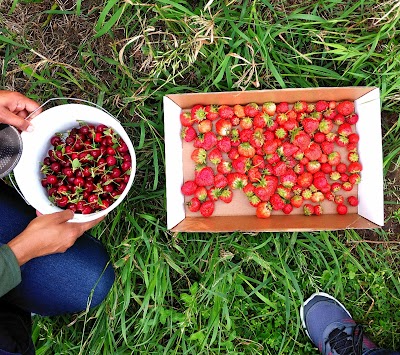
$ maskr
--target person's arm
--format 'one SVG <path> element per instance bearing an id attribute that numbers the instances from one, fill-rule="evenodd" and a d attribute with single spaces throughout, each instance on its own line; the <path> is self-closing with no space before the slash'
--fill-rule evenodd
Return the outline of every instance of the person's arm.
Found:
<path id="1" fill-rule="evenodd" d="M 21 274 L 19 265 L 16 257 L 8 245 L 4 245 L 0 246 L 0 297 L 1 297 L 16 286 L 21 282 Z"/>
<path id="2" fill-rule="evenodd" d="M 64 252 L 75 243 L 76 239 L 82 235 L 87 230 L 91 228 L 101 221 L 104 217 L 92 221 L 81 223 L 74 223 L 68 222 L 74 215 L 71 209 L 59 212 L 40 216 L 32 220 L 23 232 L 10 241 L 8 245 L 14 254 L 20 266 L 32 259 L 37 257 L 51 254 Z"/>
<path id="3" fill-rule="evenodd" d="M 12 91 L 0 90 L 0 123 L 3 123 L 11 125 L 23 131 L 29 131 L 33 130 L 33 127 L 27 119 L 26 121 L 27 116 L 31 113 L 37 110 L 34 115 L 39 114 L 41 110 L 39 109 L 40 105 L 36 102 L 28 98 L 22 94 L 17 92 Z"/>

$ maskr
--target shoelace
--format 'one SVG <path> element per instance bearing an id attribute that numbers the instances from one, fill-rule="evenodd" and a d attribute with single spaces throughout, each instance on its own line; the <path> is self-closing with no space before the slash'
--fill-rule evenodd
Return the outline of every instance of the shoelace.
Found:
<path id="1" fill-rule="evenodd" d="M 356 325 L 353 330 L 352 334 L 348 335 L 344 330 L 345 328 L 333 330 L 328 337 L 328 341 L 331 347 L 331 349 L 336 351 L 338 355 L 362 355 L 363 333 L 363 329 L 361 325 Z"/>

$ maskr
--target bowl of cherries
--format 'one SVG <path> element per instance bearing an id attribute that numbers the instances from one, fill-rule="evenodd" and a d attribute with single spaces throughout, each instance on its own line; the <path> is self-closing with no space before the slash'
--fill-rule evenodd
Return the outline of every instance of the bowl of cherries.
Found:
<path id="1" fill-rule="evenodd" d="M 32 119 L 34 132 L 22 132 L 23 149 L 20 161 L 14 171 L 15 180 L 25 200 L 43 214 L 50 213 L 64 209 L 70 209 L 75 213 L 72 222 L 83 222 L 95 219 L 107 214 L 119 205 L 127 195 L 133 183 L 136 166 L 135 152 L 131 140 L 122 126 L 116 119 L 106 112 L 98 108 L 80 104 L 66 104 L 47 109 Z"/>

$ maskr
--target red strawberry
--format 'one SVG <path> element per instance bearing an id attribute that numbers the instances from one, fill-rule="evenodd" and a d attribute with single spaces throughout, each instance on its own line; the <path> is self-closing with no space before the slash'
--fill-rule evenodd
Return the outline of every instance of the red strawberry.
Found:
<path id="1" fill-rule="evenodd" d="M 244 107 L 242 105 L 236 104 L 238 105 L 234 105 L 233 109 L 234 113 L 238 118 L 242 118 L 246 116 L 245 112 L 244 111 Z"/>
<path id="2" fill-rule="evenodd" d="M 302 196 L 304 200 L 310 200 L 312 196 L 313 192 L 312 193 L 311 189 L 304 189 L 301 194 L 301 196 Z"/>
<path id="3" fill-rule="evenodd" d="M 334 193 L 341 191 L 342 187 L 341 183 L 336 181 L 337 182 L 332 183 L 331 186 L 331 191 L 336 192 Z"/>
<path id="4" fill-rule="evenodd" d="M 217 165 L 222 161 L 222 155 L 219 149 L 215 148 L 209 152 L 208 157 L 209 160 L 212 164 Z"/>
<path id="5" fill-rule="evenodd" d="M 310 200 L 315 203 L 319 203 L 323 201 L 325 198 L 324 194 L 320 191 L 315 191 L 317 192 L 313 192 L 311 197 Z"/>
<path id="6" fill-rule="evenodd" d="M 319 216 L 323 214 L 323 210 L 321 205 L 316 205 L 314 208 L 314 214 L 317 216 Z"/>
<path id="7" fill-rule="evenodd" d="M 321 166 L 321 171 L 326 174 L 328 174 L 332 172 L 332 166 L 328 163 L 322 163 Z"/>
<path id="8" fill-rule="evenodd" d="M 194 180 L 189 180 L 185 182 L 184 183 L 181 187 L 181 191 L 184 196 L 189 196 L 194 194 L 198 186 L 197 185 Z"/>
<path id="9" fill-rule="evenodd" d="M 194 194 L 194 196 L 202 202 L 206 200 L 208 196 L 208 194 L 207 189 L 203 186 L 199 186 L 196 190 Z"/>
<path id="10" fill-rule="evenodd" d="M 293 134 L 291 134 L 291 142 L 298 147 L 303 151 L 306 149 L 307 149 L 311 142 L 311 140 L 310 136 L 303 131 L 299 130 L 294 130 Z"/>
<path id="11" fill-rule="evenodd" d="M 238 158 L 232 161 L 232 165 L 233 169 L 240 173 L 245 174 L 251 167 L 251 162 L 250 158 L 243 156 L 239 156 Z"/>
<path id="12" fill-rule="evenodd" d="M 214 178 L 214 186 L 218 188 L 224 188 L 228 185 L 228 181 L 225 175 L 226 174 L 217 173 Z"/>
<path id="13" fill-rule="evenodd" d="M 335 142 L 338 146 L 342 147 L 346 147 L 348 145 L 349 141 L 348 137 L 347 137 L 343 135 L 340 135 L 336 137 Z"/>
<path id="14" fill-rule="evenodd" d="M 240 123 L 240 118 L 235 115 L 230 118 L 230 123 L 231 121 L 232 126 L 238 126 Z"/>
<path id="15" fill-rule="evenodd" d="M 304 173 L 298 176 L 297 180 L 297 184 L 303 188 L 307 188 L 308 187 L 312 184 L 313 180 L 313 176 L 312 174 L 308 172 L 304 172 Z"/>
<path id="16" fill-rule="evenodd" d="M 337 171 L 342 174 L 343 172 L 344 174 L 347 170 L 347 168 L 346 164 L 345 164 L 342 162 L 341 162 L 340 163 L 336 165 L 336 171 Z"/>
<path id="17" fill-rule="evenodd" d="M 204 133 L 208 132 L 212 130 L 212 122 L 210 120 L 206 119 L 202 120 L 204 121 L 199 122 L 197 128 L 199 132 L 200 133 Z"/>
<path id="18" fill-rule="evenodd" d="M 256 116 L 259 111 L 259 107 L 258 104 L 254 103 L 250 103 L 244 106 L 244 111 L 245 115 L 252 118 Z"/>
<path id="19" fill-rule="evenodd" d="M 254 167 L 259 169 L 261 170 L 265 168 L 265 163 L 264 158 L 260 155 L 255 155 L 252 159 L 252 163 Z"/>
<path id="20" fill-rule="evenodd" d="M 259 169 L 254 167 L 252 167 L 247 171 L 247 175 L 250 182 L 258 182 L 261 178 L 261 173 Z"/>
<path id="21" fill-rule="evenodd" d="M 314 174 L 319 171 L 320 171 L 321 167 L 321 163 L 318 162 L 320 161 L 311 160 L 313 161 L 309 161 L 306 165 L 306 170 L 312 174 Z"/>
<path id="22" fill-rule="evenodd" d="M 348 169 L 347 169 L 350 174 L 358 173 L 362 171 L 362 166 L 360 162 L 351 162 L 348 167 Z"/>
<path id="23" fill-rule="evenodd" d="M 289 106 L 287 102 L 281 102 L 276 105 L 276 112 L 279 113 L 287 113 L 285 112 L 289 111 Z"/>
<path id="24" fill-rule="evenodd" d="M 294 207 L 290 204 L 285 204 L 285 205 L 282 210 L 285 214 L 290 214 L 292 212 L 293 208 Z"/>
<path id="25" fill-rule="evenodd" d="M 333 171 L 329 174 L 330 179 L 334 181 L 336 181 L 340 179 L 341 175 L 339 172 Z"/>
<path id="26" fill-rule="evenodd" d="M 353 133 L 348 136 L 349 142 L 349 144 L 355 144 L 359 142 L 359 135 L 357 133 Z M 350 148 L 348 147 L 347 149 L 349 150 Z"/>
<path id="27" fill-rule="evenodd" d="M 232 147 L 230 151 L 228 153 L 228 158 L 232 160 L 232 161 L 238 158 L 240 155 L 237 148 L 236 147 Z"/>
<path id="28" fill-rule="evenodd" d="M 246 175 L 241 173 L 235 172 L 227 174 L 228 184 L 229 185 L 231 189 L 243 189 L 248 183 L 248 179 Z"/>
<path id="29" fill-rule="evenodd" d="M 253 125 L 254 127 L 263 128 L 267 126 L 267 125 L 270 126 L 273 122 L 273 120 L 271 116 L 264 112 L 260 112 L 254 117 L 253 121 Z"/>
<path id="30" fill-rule="evenodd" d="M 323 117 L 327 119 L 334 119 L 337 113 L 336 112 L 334 109 L 328 108 L 327 110 L 323 112 Z"/>
<path id="31" fill-rule="evenodd" d="M 202 148 L 206 149 L 204 150 L 209 150 L 216 146 L 217 140 L 217 138 L 214 132 L 210 131 L 203 134 L 203 139 Z"/>
<path id="32" fill-rule="evenodd" d="M 229 161 L 222 161 L 217 165 L 217 169 L 218 173 L 226 175 L 227 174 L 231 172 L 233 168 L 232 165 L 233 164 Z"/>
<path id="33" fill-rule="evenodd" d="M 184 141 L 189 142 L 193 141 L 197 136 L 196 130 L 191 126 L 183 126 L 181 132 L 181 137 Z"/>
<path id="34" fill-rule="evenodd" d="M 254 191 L 255 187 L 253 184 L 248 183 L 242 190 L 247 197 L 251 197 L 250 196 L 254 195 Z"/>
<path id="35" fill-rule="evenodd" d="M 288 136 L 288 131 L 284 127 L 280 127 L 275 130 L 275 134 L 276 138 L 282 141 L 283 140 Z"/>
<path id="36" fill-rule="evenodd" d="M 285 203 L 281 196 L 278 196 L 280 195 L 276 193 L 271 196 L 269 201 L 271 205 L 273 210 L 282 210 L 282 209 L 285 205 Z"/>
<path id="37" fill-rule="evenodd" d="M 218 135 L 223 136 L 228 136 L 231 131 L 232 127 L 232 124 L 229 120 L 222 118 L 217 121 L 216 120 L 215 128 Z"/>
<path id="38" fill-rule="evenodd" d="M 230 118 L 234 116 L 234 112 L 233 108 L 227 105 L 221 105 L 220 107 L 219 105 L 218 112 L 221 119 L 230 120 Z"/>
<path id="39" fill-rule="evenodd" d="M 334 202 L 338 205 L 343 204 L 345 200 L 344 199 L 343 195 L 335 195 Z"/>
<path id="40" fill-rule="evenodd" d="M 268 201 L 270 197 L 273 193 L 274 194 L 278 185 L 278 178 L 275 176 L 263 176 L 260 180 L 259 184 L 255 187 L 254 192 L 262 201 Z"/>
<path id="41" fill-rule="evenodd" d="M 314 175 L 313 184 L 318 190 L 319 190 L 323 189 L 328 183 L 327 178 L 326 180 L 325 176 L 321 176 L 315 177 Z"/>
<path id="42" fill-rule="evenodd" d="M 222 190 L 214 186 L 207 191 L 208 198 L 213 201 L 217 201 L 219 198 L 221 191 Z"/>
<path id="43" fill-rule="evenodd" d="M 193 150 L 191 154 L 191 159 L 197 164 L 203 164 L 206 162 L 207 154 L 206 150 L 202 148 L 198 148 L 194 150 Z"/>
<path id="44" fill-rule="evenodd" d="M 256 212 L 256 216 L 259 218 L 267 218 L 271 216 L 271 207 L 269 203 L 267 202 L 261 202 L 257 205 Z"/>
<path id="45" fill-rule="evenodd" d="M 332 120 L 328 119 L 323 119 L 319 122 L 319 126 L 318 127 L 319 131 L 325 134 L 327 134 L 331 132 L 333 128 L 333 124 Z"/>
<path id="46" fill-rule="evenodd" d="M 349 176 L 349 180 L 348 180 L 351 184 L 355 185 L 360 183 L 361 179 L 361 177 L 359 173 L 354 173 Z"/>
<path id="47" fill-rule="evenodd" d="M 289 119 L 286 113 L 280 112 L 282 113 L 278 113 L 276 117 L 276 122 L 279 124 L 277 125 L 283 126 Z"/>
<path id="48" fill-rule="evenodd" d="M 242 142 L 249 142 L 250 139 L 253 134 L 253 130 L 251 129 L 243 129 L 239 131 L 238 131 L 241 143 Z"/>
<path id="49" fill-rule="evenodd" d="M 324 133 L 320 132 L 315 132 L 313 137 L 314 141 L 315 142 L 320 144 L 325 141 L 325 139 L 326 135 Z"/>
<path id="50" fill-rule="evenodd" d="M 347 214 L 347 207 L 343 204 L 338 204 L 337 207 L 337 213 L 341 215 L 343 215 Z"/>
<path id="51" fill-rule="evenodd" d="M 206 113 L 205 109 L 203 105 L 197 104 L 198 105 L 194 105 L 191 110 L 191 116 L 193 121 L 195 122 L 199 122 L 205 119 L 206 119 Z"/>
<path id="52" fill-rule="evenodd" d="M 303 119 L 302 124 L 303 127 L 305 132 L 309 134 L 311 134 L 315 132 L 319 127 L 319 121 L 316 120 L 308 117 Z"/>
<path id="53" fill-rule="evenodd" d="M 262 106 L 262 111 L 266 113 L 270 116 L 274 116 L 276 111 L 276 104 L 273 102 L 265 102 Z"/>
<path id="54" fill-rule="evenodd" d="M 338 165 L 341 161 L 341 156 L 339 152 L 337 151 L 331 152 L 333 153 L 328 154 L 328 164 L 332 166 L 334 166 Z"/>
<path id="55" fill-rule="evenodd" d="M 183 112 L 183 110 L 180 114 L 180 121 L 182 125 L 183 126 L 187 127 L 192 126 L 195 121 L 193 120 L 190 112 Z"/>
<path id="56" fill-rule="evenodd" d="M 279 162 L 280 160 L 280 159 L 279 155 L 275 152 L 276 153 L 269 154 L 265 156 L 265 158 L 268 164 L 275 164 Z M 269 169 L 271 173 L 272 174 L 273 174 L 272 167 L 273 166 L 270 166 Z"/>
<path id="57" fill-rule="evenodd" d="M 343 190 L 348 192 L 351 191 L 352 191 L 353 187 L 353 186 L 350 182 L 346 181 L 347 182 L 343 182 L 342 187 Z"/>
<path id="58" fill-rule="evenodd" d="M 198 186 L 212 186 L 214 183 L 214 172 L 212 168 L 207 166 L 202 168 L 200 169 L 202 170 L 197 171 L 195 175 L 195 181 Z"/>
<path id="59" fill-rule="evenodd" d="M 198 212 L 200 210 L 201 202 L 197 197 L 193 197 L 187 204 L 188 208 L 191 212 Z"/>
<path id="60" fill-rule="evenodd" d="M 339 135 L 347 137 L 351 135 L 353 133 L 351 125 L 345 122 L 346 123 L 342 123 L 344 124 L 339 125 L 337 132 Z"/>
<path id="61" fill-rule="evenodd" d="M 351 116 L 346 117 L 346 122 L 352 125 L 354 125 L 358 122 L 359 116 L 355 113 L 353 114 L 349 115 Z"/>
<path id="62" fill-rule="evenodd" d="M 315 210 L 314 206 L 311 204 L 305 204 L 303 207 L 303 209 L 304 215 L 309 216 L 313 215 Z"/>
<path id="63" fill-rule="evenodd" d="M 301 206 L 303 203 L 303 197 L 300 195 L 294 195 L 290 200 L 291 205 L 296 208 L 302 207 Z"/>
<path id="64" fill-rule="evenodd" d="M 221 201 L 223 201 L 225 203 L 230 203 L 232 201 L 233 197 L 233 192 L 228 188 L 226 188 L 222 190 L 219 197 Z"/>
<path id="65" fill-rule="evenodd" d="M 347 199 L 347 203 L 348 201 L 349 205 L 353 206 L 357 206 L 359 202 L 357 197 L 355 196 L 350 196 Z"/>
<path id="66" fill-rule="evenodd" d="M 278 149 L 278 153 L 283 156 L 286 157 L 290 157 L 294 155 L 299 149 L 297 146 L 289 142 L 283 142 L 283 143 Z"/>
<path id="67" fill-rule="evenodd" d="M 266 141 L 263 146 L 263 150 L 266 155 L 275 153 L 278 148 L 279 144 L 280 144 L 279 140 L 275 139 L 272 141 Z"/>
<path id="68" fill-rule="evenodd" d="M 354 111 L 354 103 L 350 101 L 346 100 L 339 103 L 336 107 L 337 110 L 339 114 L 342 114 L 343 116 L 347 116 L 353 113 Z"/>
<path id="69" fill-rule="evenodd" d="M 279 185 L 276 190 L 277 194 L 283 198 L 283 199 L 288 200 L 290 199 L 291 193 L 291 189 L 287 187 L 282 186 L 284 185 Z"/>
<path id="70" fill-rule="evenodd" d="M 296 101 L 293 106 L 293 110 L 297 113 L 301 113 L 306 112 L 308 106 L 307 102 L 303 101 Z"/>
<path id="71" fill-rule="evenodd" d="M 311 143 L 307 149 L 305 149 L 304 153 L 306 157 L 310 160 L 317 160 L 321 157 L 322 153 L 320 145 L 316 143 Z"/>
<path id="72" fill-rule="evenodd" d="M 323 153 L 328 155 L 334 151 L 335 146 L 333 142 L 331 142 L 325 141 L 321 143 L 321 148 Z"/>
<path id="73" fill-rule="evenodd" d="M 334 118 L 333 120 L 334 124 L 338 125 L 342 125 L 341 124 L 345 123 L 346 119 L 345 118 L 342 114 L 337 114 Z"/>
<path id="74" fill-rule="evenodd" d="M 296 183 L 297 181 L 297 177 L 296 173 L 292 170 L 291 169 L 287 169 L 280 177 L 280 181 L 283 186 L 288 188 L 292 188 Z"/>
<path id="75" fill-rule="evenodd" d="M 207 119 L 212 121 L 216 120 L 219 116 L 218 110 L 218 106 L 216 105 L 206 105 L 205 107 L 206 117 Z"/>
<path id="76" fill-rule="evenodd" d="M 322 112 L 326 110 L 329 106 L 328 102 L 324 101 L 325 100 L 321 100 L 317 102 L 316 102 L 315 106 L 315 110 L 318 112 Z"/>
<path id="77" fill-rule="evenodd" d="M 253 207 L 257 207 L 261 202 L 261 200 L 254 194 L 248 196 L 248 200 L 251 206 L 252 205 Z"/>
<path id="78" fill-rule="evenodd" d="M 213 201 L 209 200 L 208 200 L 204 202 L 203 202 L 200 207 L 200 213 L 201 213 L 203 217 L 209 217 L 213 214 L 215 206 Z"/>
<path id="79" fill-rule="evenodd" d="M 273 167 L 273 174 L 276 176 L 281 176 L 287 171 L 287 167 L 285 162 L 283 161 L 278 161 Z"/>
<path id="80" fill-rule="evenodd" d="M 255 148 L 261 148 L 263 145 L 265 140 L 262 128 L 255 128 L 249 140 L 250 144 Z"/>
<path id="81" fill-rule="evenodd" d="M 227 153 L 231 150 L 231 141 L 229 137 L 227 136 L 218 136 L 216 145 L 218 149 L 222 152 Z"/>
<path id="82" fill-rule="evenodd" d="M 246 116 L 241 119 L 239 124 L 240 128 L 244 130 L 245 129 L 251 129 L 253 126 L 253 118 Z"/>

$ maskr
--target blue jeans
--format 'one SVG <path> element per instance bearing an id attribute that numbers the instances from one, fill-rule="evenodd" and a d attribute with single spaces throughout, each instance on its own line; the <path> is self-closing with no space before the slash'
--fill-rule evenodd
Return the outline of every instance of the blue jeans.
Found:
<path id="1" fill-rule="evenodd" d="M 99 305 L 107 295 L 113 284 L 115 276 L 108 254 L 100 242 L 86 233 L 76 241 L 74 245 L 64 253 L 54 254 L 32 259 L 21 267 L 22 282 L 0 299 L 0 320 L 2 311 L 9 311 L 8 304 L 22 312 L 22 318 L 27 314 L 34 313 L 45 316 L 51 316 L 78 312 Z M 27 205 L 15 191 L 0 180 L 0 245 L 7 243 L 24 230 L 31 220 L 37 216 L 34 209 Z M 0 350 L 2 348 L 0 333 Z"/>

